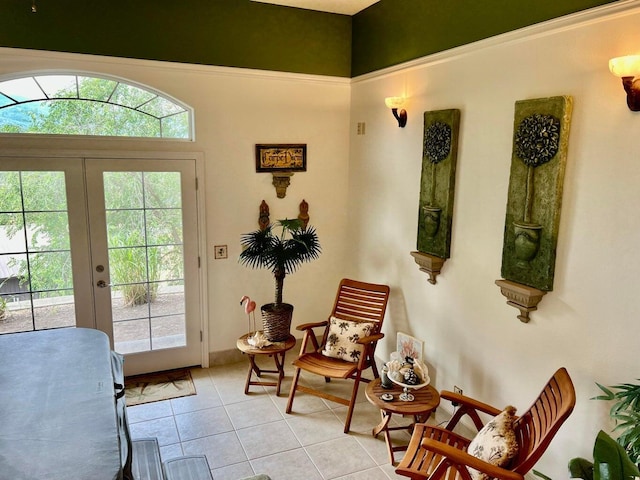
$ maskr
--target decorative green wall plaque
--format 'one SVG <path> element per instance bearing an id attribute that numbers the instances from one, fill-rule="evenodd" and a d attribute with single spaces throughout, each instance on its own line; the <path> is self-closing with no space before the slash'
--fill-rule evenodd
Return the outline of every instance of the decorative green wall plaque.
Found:
<path id="1" fill-rule="evenodd" d="M 572 96 L 558 96 L 548 98 L 519 101 L 515 105 L 513 147 L 504 235 L 502 263 L 502 275 L 505 279 L 545 291 L 553 290 L 556 250 L 572 107 Z"/>
<path id="2" fill-rule="evenodd" d="M 451 230 L 454 198 L 458 137 L 460 118 L 460 110 L 456 109 L 435 111 L 424 112 L 424 121 L 423 153 L 418 223 L 417 248 L 419 252 L 431 254 L 444 259 L 450 258 Z"/>

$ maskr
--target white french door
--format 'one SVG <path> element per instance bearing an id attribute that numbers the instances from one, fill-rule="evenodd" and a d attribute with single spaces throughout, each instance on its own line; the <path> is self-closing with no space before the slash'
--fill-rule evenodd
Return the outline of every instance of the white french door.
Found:
<path id="1" fill-rule="evenodd" d="M 198 227 L 195 160 L 112 158 L 35 159 L 34 158 L 0 158 L 0 282 L 0 300 L 4 300 L 6 315 L 0 332 L 33 330 L 71 326 L 98 328 L 108 334 L 115 350 L 125 355 L 126 375 L 202 364 L 200 292 L 198 265 Z"/>
<path id="2" fill-rule="evenodd" d="M 112 337 L 115 350 L 126 355 L 125 365 L 127 372 L 157 371 L 182 366 L 200 364 L 200 322 L 186 320 L 199 317 L 198 259 L 195 161 L 174 160 L 86 159 L 85 163 L 91 249 L 91 257 L 97 328 L 106 332 Z"/>

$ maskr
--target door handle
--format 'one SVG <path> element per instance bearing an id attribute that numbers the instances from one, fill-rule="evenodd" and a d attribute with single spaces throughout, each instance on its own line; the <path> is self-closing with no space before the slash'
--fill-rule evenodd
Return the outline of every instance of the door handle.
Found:
<path id="1" fill-rule="evenodd" d="M 99 280 L 96 285 L 100 288 L 112 287 L 111 286 L 111 284 L 107 284 L 104 280 Z"/>

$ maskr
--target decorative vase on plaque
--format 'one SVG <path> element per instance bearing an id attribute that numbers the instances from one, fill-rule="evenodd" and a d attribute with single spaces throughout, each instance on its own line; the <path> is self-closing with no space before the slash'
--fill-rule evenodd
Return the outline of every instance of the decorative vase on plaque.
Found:
<path id="1" fill-rule="evenodd" d="M 540 234 L 542 229 L 541 225 L 535 224 L 514 222 L 515 242 L 514 240 L 515 251 L 514 249 L 515 255 L 518 260 L 518 265 L 525 266 L 537 255 L 540 244 Z"/>
<path id="2" fill-rule="evenodd" d="M 425 235 L 429 238 L 434 238 L 439 230 L 441 214 L 441 208 L 429 205 L 423 206 L 424 224 L 424 231 Z"/>

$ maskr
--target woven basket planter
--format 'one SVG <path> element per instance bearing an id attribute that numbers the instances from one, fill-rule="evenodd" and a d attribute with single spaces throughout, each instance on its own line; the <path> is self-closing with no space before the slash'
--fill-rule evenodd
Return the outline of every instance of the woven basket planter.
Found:
<path id="1" fill-rule="evenodd" d="M 286 340 L 289 336 L 293 310 L 294 306 L 286 303 L 284 303 L 277 305 L 274 303 L 266 304 L 261 307 L 263 328 L 264 333 L 267 339 L 273 342 Z"/>

